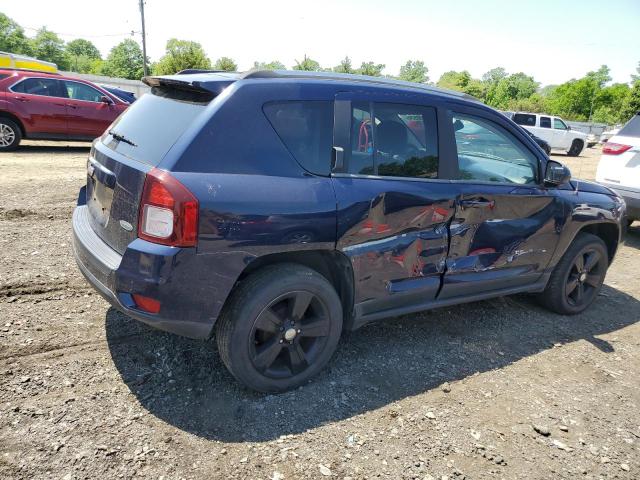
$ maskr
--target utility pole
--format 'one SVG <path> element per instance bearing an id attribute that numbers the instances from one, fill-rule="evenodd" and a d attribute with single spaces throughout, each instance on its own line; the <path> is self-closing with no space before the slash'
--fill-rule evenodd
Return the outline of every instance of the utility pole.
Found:
<path id="1" fill-rule="evenodd" d="M 146 36 L 145 29 L 144 6 L 144 0 L 139 0 L 139 6 L 141 15 L 142 31 L 142 39 L 143 61 L 143 66 L 144 76 L 147 76 L 149 74 L 148 70 L 146 50 Z"/>

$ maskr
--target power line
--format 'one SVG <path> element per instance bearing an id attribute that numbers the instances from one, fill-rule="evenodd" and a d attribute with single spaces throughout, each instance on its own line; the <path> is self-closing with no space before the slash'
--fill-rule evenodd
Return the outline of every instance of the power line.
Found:
<path id="1" fill-rule="evenodd" d="M 132 36 L 136 34 L 140 34 L 143 32 L 134 30 L 124 33 L 113 34 L 91 35 L 84 35 L 72 34 L 66 33 L 54 32 L 48 29 L 47 30 L 52 32 L 59 36 L 67 37 L 84 38 L 94 38 L 111 37 Z M 38 32 L 41 28 L 36 28 L 23 26 L 24 29 Z"/>

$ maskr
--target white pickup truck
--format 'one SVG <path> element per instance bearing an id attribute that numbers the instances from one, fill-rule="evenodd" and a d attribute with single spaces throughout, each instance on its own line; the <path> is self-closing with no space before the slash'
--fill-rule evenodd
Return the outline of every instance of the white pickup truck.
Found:
<path id="1" fill-rule="evenodd" d="M 511 115 L 513 121 L 548 143 L 553 150 L 565 150 L 569 156 L 578 156 L 586 145 L 587 134 L 572 129 L 559 117 L 543 114 L 516 112 Z"/>

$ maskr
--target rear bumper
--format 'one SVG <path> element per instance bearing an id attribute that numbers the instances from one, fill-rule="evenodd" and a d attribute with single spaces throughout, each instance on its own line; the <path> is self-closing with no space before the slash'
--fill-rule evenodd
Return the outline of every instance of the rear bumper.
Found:
<path id="1" fill-rule="evenodd" d="M 168 247 L 154 244 L 138 239 L 131 243 L 123 256 L 110 248 L 93 230 L 89 222 L 89 214 L 86 206 L 80 205 L 73 212 L 73 247 L 75 259 L 81 272 L 92 286 L 116 309 L 129 316 L 156 328 L 191 338 L 204 339 L 209 337 L 216 319 L 207 313 L 214 311 L 212 295 L 203 295 L 202 288 L 194 282 L 189 273 L 196 256 L 195 249 Z M 160 300 L 161 308 L 159 314 L 151 314 L 137 309 L 132 295 L 136 293 Z"/>
<path id="2" fill-rule="evenodd" d="M 640 219 L 640 189 L 635 189 L 633 188 L 605 182 L 598 182 L 615 191 L 619 196 L 623 198 L 626 204 L 626 214 L 629 220 L 636 220 Z"/>

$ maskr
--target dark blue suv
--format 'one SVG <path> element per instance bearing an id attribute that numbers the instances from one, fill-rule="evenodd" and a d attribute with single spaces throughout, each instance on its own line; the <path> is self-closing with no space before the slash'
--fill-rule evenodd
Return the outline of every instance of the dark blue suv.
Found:
<path id="1" fill-rule="evenodd" d="M 79 267 L 91 284 L 120 311 L 157 328 L 194 338 L 216 338 L 222 360 L 237 379 L 257 391 L 282 391 L 304 383 L 330 360 L 343 330 L 352 330 L 374 320 L 427 309 L 522 292 L 537 293 L 544 305 L 561 314 L 579 314 L 596 298 L 623 234 L 625 204 L 612 190 L 586 181 L 571 181 L 568 169 L 550 160 L 527 133 L 503 115 L 462 94 L 395 80 L 323 73 L 253 71 L 248 73 L 202 73 L 144 78 L 152 92 L 141 97 L 94 144 L 87 163 L 88 177 L 73 216 L 74 250 Z"/>

